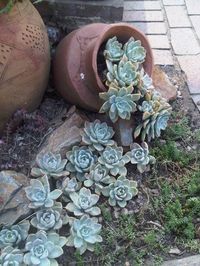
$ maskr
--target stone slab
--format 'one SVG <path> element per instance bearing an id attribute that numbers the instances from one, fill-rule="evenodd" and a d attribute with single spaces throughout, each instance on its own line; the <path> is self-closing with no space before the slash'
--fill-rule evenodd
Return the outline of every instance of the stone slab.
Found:
<path id="1" fill-rule="evenodd" d="M 200 1 L 198 0 L 185 0 L 188 12 L 189 15 L 193 15 L 196 14 L 200 15 Z"/>
<path id="2" fill-rule="evenodd" d="M 171 52 L 170 50 L 163 50 L 153 49 L 153 51 L 154 61 L 155 65 L 174 65 L 174 64 Z"/>
<path id="3" fill-rule="evenodd" d="M 165 8 L 169 24 L 170 27 L 191 27 L 191 24 L 189 20 L 185 6 L 166 6 Z"/>
<path id="4" fill-rule="evenodd" d="M 184 5 L 184 3 L 185 5 L 184 0 L 163 0 L 163 4 L 166 5 Z"/>
<path id="5" fill-rule="evenodd" d="M 191 95 L 191 97 L 193 100 L 199 111 L 200 111 L 200 94 L 198 95 Z"/>
<path id="6" fill-rule="evenodd" d="M 173 260 L 168 261 L 164 262 L 161 266 L 180 266 L 178 265 L 183 266 L 200 266 L 200 255 L 196 255 L 192 256 L 185 258 Z"/>
<path id="7" fill-rule="evenodd" d="M 190 16 L 190 18 L 192 22 L 192 24 L 199 39 L 200 41 L 200 15 L 198 16 Z"/>
<path id="8" fill-rule="evenodd" d="M 132 22 L 130 21 L 141 22 L 160 22 L 164 21 L 163 15 L 161 11 L 124 11 L 123 20 L 123 21 Z"/>
<path id="9" fill-rule="evenodd" d="M 133 23 L 130 23 L 134 26 L 140 30 L 145 34 L 166 34 L 167 30 L 166 29 L 165 23 L 163 22 L 137 22 Z"/>
<path id="10" fill-rule="evenodd" d="M 200 94 L 200 55 L 197 55 L 193 56 L 178 56 L 178 61 L 182 70 L 185 72 L 187 79 L 189 90 L 191 94 Z"/>
<path id="11" fill-rule="evenodd" d="M 170 30 L 171 34 L 171 41 L 174 51 L 176 55 L 194 55 L 200 53 L 200 46 L 196 38 L 192 29 L 188 28 L 179 28 L 175 29 L 175 28 Z"/>
<path id="12" fill-rule="evenodd" d="M 124 4 L 124 10 L 161 10 L 161 6 L 159 2 L 160 1 L 125 1 Z"/>
<path id="13" fill-rule="evenodd" d="M 170 49 L 170 45 L 168 39 L 169 38 L 165 35 L 147 35 L 149 41 L 152 48 L 161 49 Z"/>

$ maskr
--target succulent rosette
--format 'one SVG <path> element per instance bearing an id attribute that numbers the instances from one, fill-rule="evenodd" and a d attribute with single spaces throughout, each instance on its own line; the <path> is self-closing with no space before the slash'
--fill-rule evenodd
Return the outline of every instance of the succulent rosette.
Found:
<path id="1" fill-rule="evenodd" d="M 40 179 L 42 180 L 36 179 L 31 179 L 30 184 L 30 186 L 26 187 L 25 190 L 27 198 L 32 202 L 29 205 L 29 207 L 35 209 L 41 207 L 52 207 L 54 204 L 54 200 L 55 200 L 60 197 L 60 196 L 62 193 L 62 191 L 58 189 L 56 189 L 52 191 L 50 191 L 50 187 L 49 182 L 47 176 L 44 176 Z"/>
<path id="2" fill-rule="evenodd" d="M 61 218 L 62 209 L 62 205 L 60 202 L 56 202 L 56 204 L 51 208 L 47 208 L 37 211 L 36 215 L 31 220 L 31 224 L 36 228 L 40 230 L 48 231 L 49 230 L 57 230 L 61 228 L 63 224 L 62 217 Z"/>
<path id="3" fill-rule="evenodd" d="M 86 180 L 84 181 L 84 185 L 85 187 L 89 187 L 94 186 L 95 190 L 95 193 L 100 194 L 103 187 L 103 185 L 107 185 L 115 181 L 115 179 L 114 177 L 109 175 L 109 169 L 107 169 L 104 165 L 98 164 L 96 164 L 91 170 L 89 174 L 86 174 Z"/>
<path id="4" fill-rule="evenodd" d="M 98 94 L 102 100 L 103 99 L 104 103 L 101 108 L 99 112 L 102 113 L 108 113 L 110 118 L 114 124 L 118 119 L 119 117 L 126 120 L 130 120 L 131 116 L 131 114 L 135 112 L 137 110 L 135 102 L 139 100 L 141 96 L 140 94 L 133 94 L 133 87 L 129 87 L 123 88 L 118 89 L 114 87 L 110 87 L 108 91 L 103 93 Z"/>
<path id="5" fill-rule="evenodd" d="M 6 226 L 2 228 L 2 229 L 0 232 L 0 248 L 2 248 L 8 246 L 17 246 L 22 241 L 23 241 L 27 238 L 29 229 L 30 228 L 30 224 L 27 220 L 16 225 L 14 225 L 7 227 Z"/>
<path id="6" fill-rule="evenodd" d="M 153 156 L 149 155 L 149 151 L 148 146 L 146 142 L 144 142 L 140 145 L 137 143 L 132 143 L 130 147 L 131 151 L 129 152 L 128 153 L 131 159 L 131 163 L 137 165 L 137 168 L 140 173 L 142 173 L 146 170 L 150 170 L 149 169 L 148 165 L 151 164 L 155 163 L 155 159 Z"/>
<path id="7" fill-rule="evenodd" d="M 32 168 L 31 173 L 31 175 L 36 177 L 40 177 L 44 175 L 51 176 L 55 178 L 68 175 L 70 173 L 65 170 L 64 169 L 66 165 L 67 161 L 66 159 L 61 160 L 61 155 L 59 154 L 54 154 L 51 152 L 50 152 L 43 154 L 39 154 L 36 158 L 36 163 L 38 167 L 36 167 Z"/>
<path id="8" fill-rule="evenodd" d="M 86 121 L 85 123 L 84 132 L 82 137 L 82 141 L 86 144 L 89 145 L 98 151 L 102 151 L 105 147 L 106 146 L 111 146 L 115 143 L 114 142 L 112 139 L 114 132 L 112 128 L 107 125 L 107 123 L 102 123 L 98 120 L 93 121 L 95 122 L 90 123 Z"/>
<path id="9" fill-rule="evenodd" d="M 113 64 L 108 60 L 106 60 L 107 68 L 108 69 L 107 76 L 107 83 L 108 87 L 111 83 L 114 83 L 118 85 L 120 87 L 134 86 L 138 84 L 139 79 L 138 64 L 136 63 L 132 63 L 130 60 L 129 62 L 126 56 L 123 56 L 123 57 L 118 64 Z"/>
<path id="10" fill-rule="evenodd" d="M 77 181 L 77 179 L 75 177 L 71 178 L 67 177 L 65 178 L 61 181 L 57 182 L 57 184 L 58 188 L 62 190 L 63 193 L 62 196 L 63 201 L 68 202 L 70 201 L 70 197 L 69 196 L 70 194 L 79 190 L 80 190 L 82 183 Z"/>
<path id="11" fill-rule="evenodd" d="M 73 202 L 68 203 L 66 207 L 67 210 L 74 213 L 75 216 L 81 216 L 84 214 L 88 214 L 94 216 L 96 216 L 100 214 L 101 213 L 100 208 L 95 206 L 97 203 L 99 199 L 99 196 L 95 194 L 91 194 L 91 190 L 84 187 L 80 189 L 80 190 L 78 193 L 74 192 L 69 195 L 72 201 Z"/>
<path id="12" fill-rule="evenodd" d="M 24 261 L 25 265 L 33 265 L 44 266 L 49 265 L 49 266 L 53 265 L 58 266 L 58 262 L 54 259 L 57 258 L 63 254 L 63 252 L 62 248 L 66 243 L 67 239 L 65 237 L 61 237 L 56 233 L 52 232 L 47 234 L 46 232 L 41 230 L 42 231 L 39 231 L 35 234 L 30 234 L 27 239 L 25 248 L 27 252 L 24 256 Z"/>
<path id="13" fill-rule="evenodd" d="M 88 173 L 93 165 L 94 164 L 96 163 L 97 158 L 92 151 L 87 147 L 83 146 L 81 147 L 75 146 L 71 149 L 73 150 L 68 152 L 67 153 L 66 155 L 69 160 L 68 164 L 67 164 L 66 168 L 69 172 L 76 173 L 76 176 L 79 181 L 84 181 L 85 179 L 85 173 Z"/>
<path id="14" fill-rule="evenodd" d="M 137 62 L 139 63 L 143 63 L 145 59 L 146 55 L 146 51 L 144 47 L 141 46 L 141 41 L 139 40 L 135 41 L 133 37 L 131 37 L 128 42 L 124 45 L 124 51 L 129 61 L 133 62 L 133 63 Z"/>
<path id="15" fill-rule="evenodd" d="M 108 186 L 103 188 L 102 192 L 104 196 L 109 197 L 109 203 L 111 206 L 115 206 L 117 205 L 122 208 L 123 208 L 127 205 L 127 201 L 131 200 L 132 198 L 138 194 L 137 183 L 136 181 L 131 181 L 127 179 L 123 176 L 119 176 L 116 182 L 114 183 L 112 183 Z"/>
<path id="16" fill-rule="evenodd" d="M 24 262 L 23 264 L 23 259 L 24 255 L 20 250 L 15 248 L 8 246 L 1 251 L 0 260 L 0 265 L 3 266 L 25 266 Z"/>
<path id="17" fill-rule="evenodd" d="M 97 223 L 97 219 L 93 218 L 89 218 L 89 216 L 85 215 L 78 220 L 74 220 L 71 227 L 70 231 L 70 235 L 67 241 L 67 246 L 73 246 L 79 251 L 81 255 L 87 250 L 94 251 L 94 244 L 103 241 L 101 236 L 99 234 L 101 230 L 102 227 L 103 226 Z"/>
<path id="18" fill-rule="evenodd" d="M 119 61 L 122 57 L 124 53 L 124 51 L 122 49 L 122 44 L 118 42 L 117 38 L 115 35 L 114 37 L 109 39 L 106 44 L 105 51 L 104 49 L 104 54 L 105 58 L 113 62 Z"/>

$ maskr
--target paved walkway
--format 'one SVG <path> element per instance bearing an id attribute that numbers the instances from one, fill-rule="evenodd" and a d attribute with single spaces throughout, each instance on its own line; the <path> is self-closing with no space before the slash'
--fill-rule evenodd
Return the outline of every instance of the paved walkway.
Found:
<path id="1" fill-rule="evenodd" d="M 187 78 L 189 90 L 192 98 L 200 111 L 200 0 L 137 0 L 127 1 L 125 0 L 125 7 L 123 21 L 133 24 L 147 35 L 154 53 L 155 64 L 164 65 L 174 65 L 178 64 L 185 73 Z"/>

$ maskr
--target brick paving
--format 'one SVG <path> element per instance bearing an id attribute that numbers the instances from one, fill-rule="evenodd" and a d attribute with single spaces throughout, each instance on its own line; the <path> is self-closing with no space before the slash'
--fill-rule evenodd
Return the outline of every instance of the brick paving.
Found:
<path id="1" fill-rule="evenodd" d="M 200 0 L 131 0 L 124 1 L 124 12 L 123 21 L 130 23 L 146 34 L 153 50 L 155 64 L 162 65 L 174 65 L 178 64 L 182 70 L 185 73 L 190 94 L 200 112 Z"/>

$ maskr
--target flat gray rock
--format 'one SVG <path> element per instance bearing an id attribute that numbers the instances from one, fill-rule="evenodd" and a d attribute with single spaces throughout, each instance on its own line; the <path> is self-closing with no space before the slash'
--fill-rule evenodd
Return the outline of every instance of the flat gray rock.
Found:
<path id="1" fill-rule="evenodd" d="M 180 259 L 172 260 L 167 261 L 162 264 L 162 266 L 200 266 L 200 255 L 195 255 L 193 256 L 192 256 Z"/>

